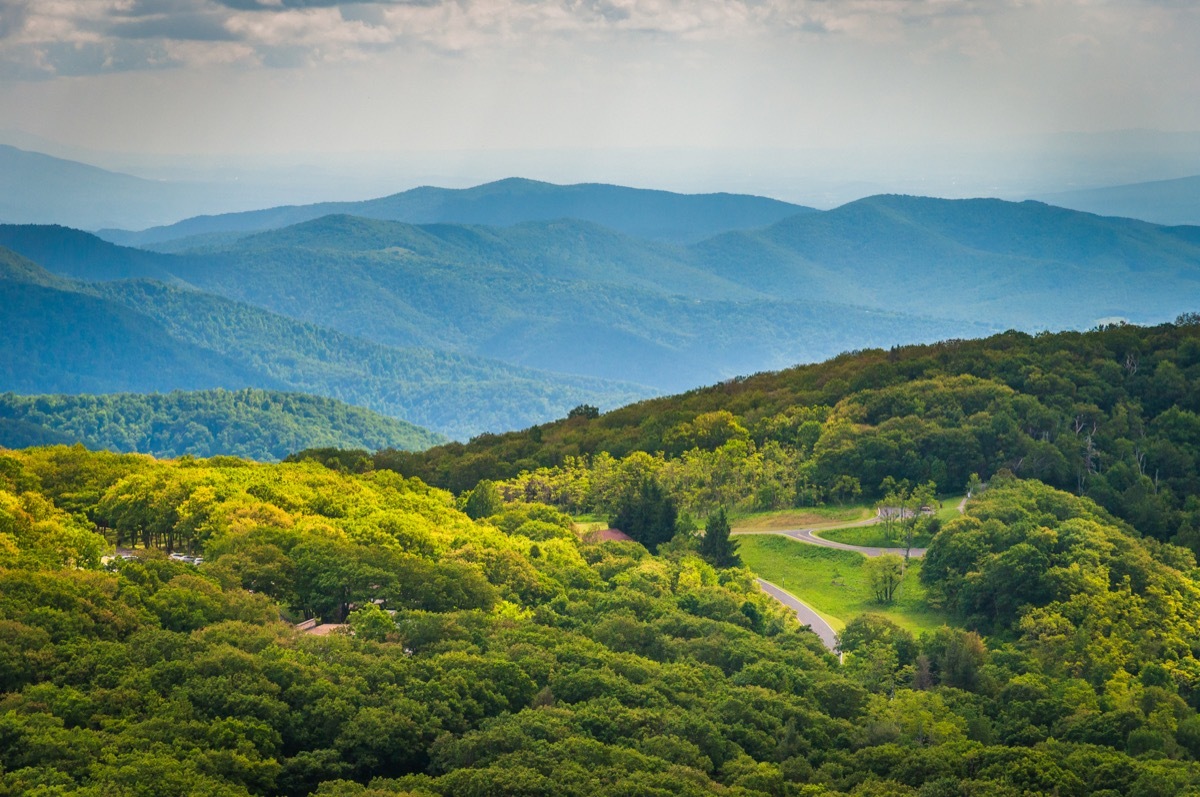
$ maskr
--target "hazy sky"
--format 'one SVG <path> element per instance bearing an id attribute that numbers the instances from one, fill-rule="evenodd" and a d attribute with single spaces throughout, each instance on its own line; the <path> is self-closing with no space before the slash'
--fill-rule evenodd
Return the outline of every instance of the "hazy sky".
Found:
<path id="1" fill-rule="evenodd" d="M 1125 130 L 1200 131 L 1200 4 L 1189 0 L 863 0 L 476 0 L 338 3 L 333 0 L 0 0 L 0 128 L 92 150 L 159 154 L 305 156 L 432 152 L 429 163 L 452 163 L 451 153 L 468 152 L 477 172 L 519 166 L 514 152 L 539 152 L 586 178 L 633 163 L 675 162 L 684 168 L 728 175 L 764 169 L 768 152 L 793 152 L 797 163 L 847 165 L 846 179 L 872 179 L 867 163 L 913 159 L 896 167 L 920 170 L 942 153 L 966 174 L 976 154 L 995 172 L 1041 168 L 1029 158 L 1057 133 Z M 994 166 L 1007 152 L 1019 165 Z"/>

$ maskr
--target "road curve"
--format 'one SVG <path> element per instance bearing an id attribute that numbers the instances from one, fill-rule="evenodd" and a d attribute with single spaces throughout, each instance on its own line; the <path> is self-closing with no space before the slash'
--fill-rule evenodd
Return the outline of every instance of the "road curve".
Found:
<path id="1" fill-rule="evenodd" d="M 833 530 L 829 528 L 811 528 L 734 532 L 735 535 L 764 534 L 772 534 L 785 536 L 798 541 L 823 547 L 849 551 L 869 557 L 876 557 L 886 554 L 894 554 L 903 556 L 906 551 L 902 548 L 886 548 L 857 546 L 824 539 L 816 534 L 821 530 Z M 878 516 L 867 520 L 841 526 L 836 528 L 847 528 L 873 525 L 879 522 Z M 910 558 L 919 558 L 925 556 L 926 548 L 912 548 L 909 552 Z"/>
<path id="2" fill-rule="evenodd" d="M 904 556 L 905 548 L 891 548 L 856 546 L 825 539 L 816 534 L 817 529 L 810 529 L 782 530 L 776 533 L 807 543 L 825 547 L 856 552 L 868 557 L 876 557 L 886 554 L 893 554 Z M 926 548 L 913 548 L 909 550 L 909 558 L 919 558 L 925 556 Z"/>
<path id="3" fill-rule="evenodd" d="M 808 625 L 829 650 L 836 652 L 837 640 L 837 632 L 810 607 L 791 594 L 777 586 L 760 578 L 756 578 L 759 587 L 767 594 L 794 612 L 801 624 Z"/>

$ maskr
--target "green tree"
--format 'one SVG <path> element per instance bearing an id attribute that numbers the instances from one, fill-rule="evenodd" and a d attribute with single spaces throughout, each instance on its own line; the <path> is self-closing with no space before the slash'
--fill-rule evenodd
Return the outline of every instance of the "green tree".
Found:
<path id="1" fill-rule="evenodd" d="M 664 492 L 656 478 L 650 476 L 643 479 L 635 489 L 626 493 L 620 500 L 616 513 L 611 522 L 612 527 L 622 531 L 645 546 L 651 553 L 655 553 L 659 545 L 669 541 L 675 534 L 678 514 L 674 500 Z"/>
<path id="2" fill-rule="evenodd" d="M 379 642 L 386 641 L 389 636 L 397 635 L 397 628 L 391 616 L 374 603 L 370 603 L 349 613 L 347 621 L 355 636 L 366 640 Z"/>
<path id="3" fill-rule="evenodd" d="M 737 567 L 741 566 L 741 560 L 737 553 L 738 543 L 730 538 L 731 528 L 727 518 L 726 510 L 722 507 L 708 517 L 705 528 L 705 533 L 700 544 L 700 555 L 716 567 L 722 568 Z"/>
<path id="4" fill-rule="evenodd" d="M 497 487 L 491 480 L 483 480 L 478 483 L 474 489 L 469 492 L 463 505 L 463 512 L 472 519 L 479 519 L 489 517 L 504 510 L 504 502 Z"/>
<path id="5" fill-rule="evenodd" d="M 597 406 L 586 404 L 581 404 L 571 409 L 568 413 L 567 418 L 572 419 L 580 418 L 585 419 L 594 419 L 600 417 L 600 412 Z"/>
<path id="6" fill-rule="evenodd" d="M 885 554 L 880 556 L 868 558 L 864 565 L 864 570 L 874 597 L 877 602 L 884 604 L 892 603 L 895 598 L 895 594 L 901 583 L 904 575 L 905 565 L 903 557 L 893 554 Z"/>

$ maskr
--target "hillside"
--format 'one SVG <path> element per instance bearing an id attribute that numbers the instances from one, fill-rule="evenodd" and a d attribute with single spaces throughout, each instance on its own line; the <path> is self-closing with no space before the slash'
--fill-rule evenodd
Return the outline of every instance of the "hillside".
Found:
<path id="1" fill-rule="evenodd" d="M 68 227 L 36 224 L 25 225 L 5 224 L 0 226 L 0 247 L 15 251 L 60 276 L 82 281 L 109 281 L 125 279 L 144 278 L 166 281 L 178 281 L 172 275 L 177 259 L 156 253 L 116 246 L 89 233 Z"/>
<path id="2" fill-rule="evenodd" d="M 1038 198 L 1050 204 L 1103 215 L 1132 218 L 1165 225 L 1200 225 L 1200 175 L 1174 179 L 1053 193 Z"/>
<path id="3" fill-rule="evenodd" d="M 150 180 L 0 144 L 0 221 L 15 224 L 64 224 L 85 229 L 119 226 L 162 224 L 214 208 L 245 207 L 236 186 Z"/>
<path id="4" fill-rule="evenodd" d="M 1085 328 L 1114 317 L 1154 324 L 1191 310 L 1200 299 L 1200 227 L 1163 227 L 1127 219 L 1106 218 L 1036 203 L 879 196 L 825 212 L 796 215 L 759 230 L 729 232 L 690 246 L 645 241 L 583 221 L 528 222 L 504 228 L 453 224 L 416 225 L 348 216 L 330 216 L 173 255 L 114 246 L 80 233 L 53 228 L 1 227 L 0 239 L 61 275 L 100 280 L 148 274 L 386 347 L 419 348 L 502 361 L 510 365 L 674 392 L 734 376 L 825 359 L 847 350 L 990 334 L 1003 329 Z M 432 426 L 428 416 L 404 416 Z M 488 423 L 469 428 L 514 428 Z M 311 380 L 295 387 L 313 391 Z"/>
<path id="5" fill-rule="evenodd" d="M 1150 324 L 1189 310 L 1200 293 L 1200 234 L 1195 227 L 1164 227 L 1128 219 L 1102 217 L 1033 202 L 1014 203 L 997 200 L 947 200 L 878 195 L 830 211 L 795 215 L 762 229 L 728 232 L 684 248 L 649 244 L 573 223 L 523 225 L 505 230 L 446 227 L 419 228 L 325 219 L 237 241 L 210 242 L 200 259 L 164 261 L 179 280 L 206 269 L 206 258 L 240 262 L 251 256 L 287 258 L 291 268 L 307 268 L 294 262 L 361 258 L 370 251 L 375 262 L 423 260 L 475 269 L 501 266 L 558 280 L 597 282 L 705 299 L 825 302 L 917 316 L 981 322 L 997 328 L 1087 327 L 1100 319 L 1123 318 Z M 8 244 L 47 265 L 59 258 L 29 241 Z M 289 309 L 277 305 L 271 309 L 312 319 L 314 302 L 297 297 Z M 77 273 L 79 260 L 62 259 L 61 273 Z M 209 289 L 233 291 L 214 274 Z M 547 361 L 520 360 L 524 364 L 557 369 Z M 235 298 L 263 303 L 247 289 Z M 822 350 L 802 359 L 814 360 L 837 352 Z M 772 366 L 761 361 L 739 371 Z M 451 281 L 457 275 L 431 271 Z M 966 332 L 944 329 L 944 336 Z"/>
<path id="6" fill-rule="evenodd" d="M 1193 228 L 1167 228 L 1128 219 L 1107 218 L 1032 202 L 1014 203 L 988 199 L 947 200 L 902 196 L 876 196 L 821 213 L 790 218 L 761 231 L 729 233 L 693 247 L 698 267 L 744 286 L 770 291 L 782 298 L 801 297 L 965 319 L 982 320 L 1005 327 L 1036 329 L 1091 326 L 1098 319 L 1118 317 L 1153 323 L 1192 309 L 1200 298 L 1200 246 Z"/>
<path id="7" fill-rule="evenodd" d="M 651 391 L 678 390 L 738 374 L 831 356 L 841 351 L 903 339 L 930 340 L 951 335 L 978 335 L 992 330 L 984 325 L 802 300 L 779 302 L 764 293 L 697 269 L 679 247 L 636 240 L 585 222 L 538 222 L 504 229 L 450 225 L 420 226 L 334 215 L 281 230 L 259 233 L 231 244 L 182 255 L 148 253 L 91 239 L 86 246 L 52 246 L 56 229 L 0 226 L 0 239 L 58 273 L 102 279 L 131 272 L 148 256 L 175 281 L 286 316 L 390 347 L 422 347 L 497 360 L 527 368 L 650 387 Z M 77 232 L 62 237 L 75 242 Z"/>
<path id="8" fill-rule="evenodd" d="M 448 223 L 506 227 L 525 222 L 570 219 L 592 222 L 632 236 L 671 242 L 695 241 L 730 230 L 761 227 L 797 213 L 812 212 L 810 208 L 761 197 L 729 194 L 688 195 L 602 184 L 557 185 L 525 179 L 512 178 L 465 189 L 422 187 L 382 198 L 357 202 L 332 202 L 199 217 L 143 231 L 101 230 L 102 238 L 129 246 L 144 246 L 217 233 L 248 233 L 290 226 L 329 215 L 346 215 L 419 224 Z"/>
<path id="9" fill-rule="evenodd" d="M 572 512 L 612 517 L 620 484 L 652 475 L 681 507 L 699 518 L 723 505 L 741 511 L 783 510 L 799 506 L 881 499 L 900 483 L 912 488 L 929 483 L 940 494 L 962 494 L 974 473 L 984 481 L 1005 471 L 1086 496 L 1149 536 L 1200 550 L 1200 512 L 1190 497 L 1200 490 L 1200 325 L 1194 314 L 1157 327 L 1112 326 L 1088 332 L 1030 335 L 1012 332 L 984 339 L 850 353 L 825 363 L 757 375 L 676 396 L 654 399 L 589 418 L 581 415 L 521 432 L 486 436 L 413 454 L 380 452 L 376 463 L 456 491 L 471 490 L 480 479 L 498 480 L 509 497 L 534 496 Z"/>
<path id="10" fill-rule="evenodd" d="M 256 387 L 297 391 L 335 398 L 454 435 L 469 436 L 486 430 L 522 427 L 564 414 L 578 404 L 618 405 L 653 392 L 644 387 L 534 371 L 480 358 L 427 350 L 386 347 L 205 293 L 148 281 L 117 281 L 88 285 L 58 278 L 19 256 L 0 249 L 0 290 L 13 307 L 0 331 L 0 367 L 6 389 L 23 393 L 90 392 L 166 392 L 179 389 Z"/>
<path id="11" fill-rule="evenodd" d="M 301 394 L 246 389 L 237 391 L 222 390 L 143 395 L 138 394 L 21 396 L 10 393 L 0 394 L 0 446 L 14 448 L 50 442 L 71 444 L 79 442 L 89 449 L 144 453 L 159 457 L 231 455 L 258 460 L 280 460 L 292 452 L 317 446 L 356 449 L 394 448 L 413 451 L 446 441 L 444 437 L 416 426 L 334 400 Z"/>
<path id="12" fill-rule="evenodd" d="M 920 574 L 926 596 L 953 620 L 916 635 L 877 615 L 861 615 L 845 624 L 836 657 L 761 591 L 745 568 L 716 568 L 696 553 L 697 540 L 686 533 L 658 556 L 631 542 L 582 544 L 566 516 L 543 504 L 500 503 L 473 521 L 445 493 L 385 472 L 337 473 L 312 462 L 268 466 L 227 457 L 171 462 L 59 447 L 0 453 L 0 612 L 3 646 L 0 788 L 14 794 L 36 793 L 47 782 L 64 794 L 450 797 L 454 795 L 739 795 L 743 797 L 883 795 L 1185 795 L 1200 787 L 1200 693 L 1190 675 L 1200 669 L 1200 584 L 1191 552 L 1143 538 L 1086 499 L 1003 474 L 938 532 Z M 324 633 L 307 633 L 283 620 L 312 619 Z M 170 559 L 165 552 L 201 554 L 203 561 Z"/>
<path id="13" fill-rule="evenodd" d="M 4 323 L 0 325 L 0 382 L 7 390 L 26 393 L 61 392 L 77 393 L 212 388 L 258 386 L 266 388 L 282 387 L 281 383 L 257 373 L 254 368 L 170 335 L 161 323 L 124 306 L 88 292 L 82 286 L 58 279 L 26 260 L 0 248 L 0 264 L 9 264 L 0 271 L 0 305 L 5 308 Z"/>

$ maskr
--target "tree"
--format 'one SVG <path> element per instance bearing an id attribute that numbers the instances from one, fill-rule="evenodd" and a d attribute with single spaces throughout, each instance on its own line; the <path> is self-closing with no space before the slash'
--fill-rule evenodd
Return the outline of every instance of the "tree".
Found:
<path id="1" fill-rule="evenodd" d="M 708 517 L 705 528 L 705 533 L 700 546 L 700 555 L 716 567 L 724 568 L 741 566 L 741 560 L 737 553 L 738 543 L 730 539 L 731 528 L 727 518 L 726 510 L 722 507 Z"/>
<path id="2" fill-rule="evenodd" d="M 483 480 L 478 483 L 474 489 L 469 492 L 463 505 L 463 512 L 472 519 L 481 519 L 497 514 L 503 510 L 504 506 L 503 500 L 496 485 L 491 480 Z"/>
<path id="3" fill-rule="evenodd" d="M 676 529 L 677 511 L 674 500 L 667 495 L 654 477 L 648 476 L 642 480 L 638 486 L 624 494 L 619 501 L 616 514 L 609 525 L 622 531 L 645 546 L 652 553 L 657 552 L 658 546 L 672 539 Z"/>
<path id="4" fill-rule="evenodd" d="M 863 492 L 859 478 L 844 474 L 837 477 L 829 489 L 829 495 L 831 499 L 840 504 L 847 504 L 860 497 Z"/>
<path id="5" fill-rule="evenodd" d="M 966 485 L 966 495 L 968 498 L 975 497 L 983 492 L 984 484 L 977 473 L 971 473 L 968 481 Z"/>
<path id="6" fill-rule="evenodd" d="M 894 554 L 885 554 L 878 557 L 868 558 L 865 563 L 864 567 L 870 587 L 877 602 L 886 604 L 894 602 L 896 592 L 903 578 L 905 566 L 903 558 Z"/>
<path id="7" fill-rule="evenodd" d="M 912 634 L 882 615 L 874 614 L 862 614 L 850 621 L 838 636 L 838 650 L 843 653 L 852 653 L 864 649 L 873 644 L 881 644 L 895 649 L 899 665 L 906 665 L 914 662 L 918 652 L 917 644 Z"/>
<path id="8" fill-rule="evenodd" d="M 567 418 L 572 419 L 580 418 L 587 419 L 594 419 L 599 417 L 600 412 L 597 406 L 586 404 L 581 404 L 571 409 L 568 413 Z"/>
<path id="9" fill-rule="evenodd" d="M 374 603 L 369 603 L 364 606 L 351 612 L 348 616 L 347 621 L 356 637 L 371 641 L 382 642 L 387 640 L 389 636 L 397 635 L 397 628 L 391 616 Z"/>

